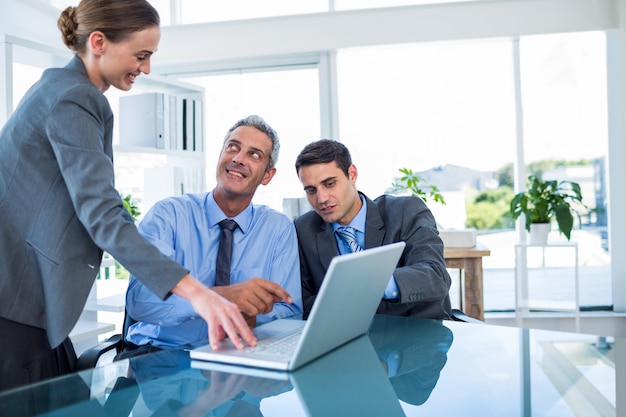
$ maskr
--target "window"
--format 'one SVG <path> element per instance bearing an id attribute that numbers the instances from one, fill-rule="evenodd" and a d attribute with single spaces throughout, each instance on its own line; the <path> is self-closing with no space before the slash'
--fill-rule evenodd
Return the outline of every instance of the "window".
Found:
<path id="1" fill-rule="evenodd" d="M 256 72 L 238 72 L 234 74 L 217 74 L 184 79 L 205 88 L 206 116 L 206 170 L 209 189 L 214 188 L 216 164 L 226 131 L 238 120 L 250 114 L 256 114 L 262 117 L 277 131 L 281 145 L 276 175 L 268 185 L 259 187 L 254 198 L 255 203 L 266 204 L 280 211 L 283 211 L 283 198 L 299 198 L 304 195 L 295 171 L 294 164 L 296 156 L 306 144 L 320 137 L 319 85 L 317 69 L 309 67 L 288 67 L 290 68 Z"/>
<path id="2" fill-rule="evenodd" d="M 410 167 L 416 172 L 447 165 L 462 166 L 481 171 L 494 170 L 514 160 L 515 139 L 511 55 L 509 41 L 461 42 L 422 44 L 342 50 L 338 55 L 338 86 L 341 139 L 348 147 L 361 168 L 359 182 L 364 191 L 372 195 L 382 194 L 398 174 L 398 167 Z"/>
<path id="3" fill-rule="evenodd" d="M 29 65 L 17 63 L 13 63 L 13 72 L 14 76 L 13 89 L 13 110 L 17 106 L 26 92 L 41 76 L 43 69 Z"/>
<path id="4" fill-rule="evenodd" d="M 608 214 L 607 209 L 607 148 L 608 144 L 606 42 L 605 34 L 600 31 L 523 37 L 520 42 L 520 53 L 522 93 L 524 116 L 524 157 L 527 167 L 549 160 L 565 161 L 559 167 L 547 168 L 542 175 L 546 179 L 567 179 L 580 183 L 583 195 L 583 200 L 592 211 L 591 215 L 582 217 L 582 229 L 574 230 L 571 239 L 579 244 L 580 260 L 581 306 L 585 307 L 612 306 L 610 258 L 607 237 Z"/>
<path id="5" fill-rule="evenodd" d="M 384 192 L 399 175 L 398 168 L 407 167 L 432 179 L 451 203 L 444 207 L 428 203 L 437 219 L 446 219 L 446 211 L 469 213 L 469 205 L 478 192 L 495 189 L 502 179 L 501 173 L 509 172 L 516 157 L 516 130 L 512 43 L 510 39 L 430 43 L 347 49 L 337 53 L 340 139 L 350 148 L 355 163 L 359 169 L 358 187 L 372 198 Z M 594 172 L 603 173 L 602 162 L 607 144 L 604 39 L 600 32 L 523 38 L 520 44 L 524 122 L 524 146 L 526 163 L 549 159 L 567 160 L 571 163 L 587 158 L 599 161 L 579 177 L 577 171 L 552 169 L 548 174 L 580 182 L 588 205 L 595 207 Z M 485 311 L 510 310 L 514 308 L 514 245 L 519 239 L 512 225 L 479 231 L 478 240 L 491 249 L 492 256 L 484 258 Z M 574 231 L 572 240 L 578 241 L 585 258 L 581 258 L 581 306 L 611 306 L 610 263 L 606 247 L 601 244 L 605 229 L 585 219 L 583 229 Z M 458 224 L 441 225 L 458 228 Z"/>

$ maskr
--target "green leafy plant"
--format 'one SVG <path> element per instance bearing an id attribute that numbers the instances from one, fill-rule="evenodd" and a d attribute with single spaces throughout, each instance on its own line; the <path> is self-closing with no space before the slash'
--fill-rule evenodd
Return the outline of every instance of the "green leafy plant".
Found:
<path id="1" fill-rule="evenodd" d="M 425 203 L 429 200 L 445 205 L 445 200 L 437 187 L 433 185 L 427 184 L 425 180 L 408 168 L 400 168 L 399 171 L 403 174 L 398 183 L 392 183 L 392 188 L 390 192 L 393 194 L 397 194 L 408 191 L 414 196 L 420 197 Z"/>
<path id="2" fill-rule="evenodd" d="M 140 211 L 136 201 L 132 196 L 131 194 L 126 194 L 128 195 L 122 195 L 122 200 L 125 207 L 131 215 L 135 221 L 136 221 L 141 214 L 141 211 Z"/>
<path id="3" fill-rule="evenodd" d="M 528 180 L 528 186 L 526 190 L 515 195 L 510 202 L 510 213 L 514 221 L 524 214 L 525 219 L 525 227 L 529 232 L 531 223 L 549 223 L 555 218 L 560 234 L 561 232 L 569 241 L 574 222 L 574 213 L 580 221 L 579 209 L 587 207 L 582 203 L 582 196 L 580 187 L 578 183 L 570 181 L 544 180 L 538 175 L 529 175 Z"/>
<path id="4" fill-rule="evenodd" d="M 123 195 L 120 193 L 124 206 L 130 214 L 135 222 L 141 214 L 136 200 L 129 194 Z M 114 263 L 115 267 L 113 269 L 114 271 L 112 275 L 114 275 L 116 279 L 129 279 L 129 273 L 120 263 L 115 260 Z M 105 269 L 101 269 L 98 274 L 97 279 L 104 279 L 104 280 L 112 278 L 112 276 L 109 276 L 109 272 Z M 104 258 L 113 258 L 108 253 L 104 253 Z"/>

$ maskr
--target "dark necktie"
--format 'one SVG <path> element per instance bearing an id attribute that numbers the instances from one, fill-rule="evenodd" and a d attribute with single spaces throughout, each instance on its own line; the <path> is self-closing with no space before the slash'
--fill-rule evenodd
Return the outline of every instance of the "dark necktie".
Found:
<path id="1" fill-rule="evenodd" d="M 336 232 L 342 240 L 343 239 L 347 244 L 351 252 L 358 252 L 364 250 L 358 243 L 356 237 L 356 229 L 348 226 L 344 226 L 337 229 Z"/>
<path id="2" fill-rule="evenodd" d="M 217 260 L 216 275 L 215 286 L 223 286 L 230 285 L 230 268 L 232 252 L 233 232 L 238 226 L 234 220 L 226 219 L 218 223 L 222 230 L 219 246 Z"/>

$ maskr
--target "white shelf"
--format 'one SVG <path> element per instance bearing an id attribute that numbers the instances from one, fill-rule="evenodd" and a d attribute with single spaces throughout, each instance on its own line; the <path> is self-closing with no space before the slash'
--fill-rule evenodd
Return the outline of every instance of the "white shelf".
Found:
<path id="1" fill-rule="evenodd" d="M 574 242 L 552 242 L 544 244 L 539 244 L 523 242 L 515 245 L 515 299 L 516 303 L 515 307 L 517 326 L 522 327 L 524 315 L 532 311 L 546 311 L 573 312 L 575 315 L 575 321 L 576 331 L 580 330 L 579 278 L 578 263 L 578 244 Z M 529 284 L 528 280 L 529 270 L 535 270 L 539 269 L 548 270 L 546 252 L 558 248 L 572 251 L 573 262 L 568 265 L 572 269 L 573 275 L 574 299 L 570 301 L 556 300 L 546 299 L 545 293 L 542 298 L 534 297 L 529 295 Z M 529 249 L 536 248 L 540 251 L 540 259 L 532 259 L 532 266 L 529 266 Z"/>
<path id="2" fill-rule="evenodd" d="M 69 335 L 73 343 L 75 343 L 92 338 L 96 337 L 102 334 L 110 332 L 115 331 L 116 327 L 115 324 L 101 322 L 89 320 L 81 319 L 77 323 Z"/>
<path id="3" fill-rule="evenodd" d="M 186 158 L 199 158 L 203 164 L 204 152 L 197 150 L 196 151 L 190 150 L 175 150 L 152 147 L 144 146 L 146 147 L 135 146 L 114 145 L 114 153 L 152 154 L 162 155 L 175 157 Z"/>
<path id="4" fill-rule="evenodd" d="M 123 312 L 125 308 L 125 293 L 122 293 L 100 298 L 95 301 L 88 301 L 85 306 L 85 310 L 90 311 L 96 311 L 119 312 Z"/>

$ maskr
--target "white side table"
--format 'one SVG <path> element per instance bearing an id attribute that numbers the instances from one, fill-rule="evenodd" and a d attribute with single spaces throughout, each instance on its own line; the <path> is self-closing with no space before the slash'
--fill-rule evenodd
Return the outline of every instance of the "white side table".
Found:
<path id="1" fill-rule="evenodd" d="M 579 332 L 580 326 L 579 286 L 578 257 L 578 244 L 575 242 L 558 242 L 542 244 L 533 244 L 526 242 L 515 244 L 515 266 L 516 318 L 518 326 L 522 326 L 524 313 L 532 311 L 553 311 L 574 312 L 576 331 Z M 574 301 L 562 301 L 547 299 L 536 298 L 535 296 L 529 296 L 529 284 L 528 280 L 529 270 L 546 268 L 546 253 L 556 248 L 560 248 L 568 251 L 571 250 L 574 260 L 572 267 L 573 271 L 574 285 Z M 533 257 L 531 266 L 529 266 L 530 257 Z M 541 259 L 536 260 L 539 255 Z"/>

